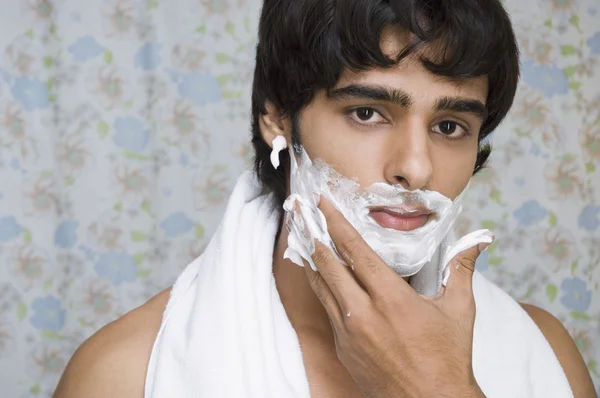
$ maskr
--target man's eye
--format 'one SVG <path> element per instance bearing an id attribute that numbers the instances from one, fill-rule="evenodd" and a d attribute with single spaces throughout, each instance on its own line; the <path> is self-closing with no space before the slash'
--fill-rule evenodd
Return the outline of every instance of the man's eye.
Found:
<path id="1" fill-rule="evenodd" d="M 376 124 L 381 123 L 384 119 L 379 112 L 372 108 L 364 107 L 362 108 L 357 108 L 352 110 L 350 114 L 355 121 L 361 124 Z"/>
<path id="2" fill-rule="evenodd" d="M 447 138 L 462 138 L 468 136 L 469 132 L 459 124 L 450 120 L 446 120 L 438 123 L 433 127 L 435 132 L 444 136 Z"/>

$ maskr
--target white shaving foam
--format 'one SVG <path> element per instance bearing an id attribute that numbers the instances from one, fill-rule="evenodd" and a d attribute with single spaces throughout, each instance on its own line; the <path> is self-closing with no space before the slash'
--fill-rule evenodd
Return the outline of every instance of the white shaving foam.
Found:
<path id="1" fill-rule="evenodd" d="M 392 185 L 377 183 L 363 191 L 358 183 L 343 176 L 321 160 L 316 160 L 314 164 L 302 148 L 297 149 L 297 154 L 290 147 L 290 186 L 291 194 L 284 204 L 286 215 L 286 223 L 289 231 L 288 246 L 284 256 L 299 265 L 303 266 L 302 258 L 316 270 L 311 257 L 315 250 L 314 243 L 315 239 L 331 249 L 342 261 L 327 230 L 327 224 L 324 216 L 313 199 L 313 193 L 317 192 L 331 202 L 360 234 L 374 251 L 392 268 L 401 276 L 410 276 L 415 274 L 431 259 L 439 245 L 449 232 L 462 209 L 459 197 L 453 201 L 437 192 L 418 190 L 409 191 L 400 185 Z M 423 226 L 412 231 L 399 231 L 382 227 L 369 215 L 371 207 L 383 207 L 399 209 L 415 208 L 415 206 L 427 208 L 436 215 Z"/>
<path id="2" fill-rule="evenodd" d="M 491 244 L 494 240 L 494 236 L 492 232 L 486 229 L 478 230 L 466 235 L 456 242 L 445 254 L 443 258 L 443 263 L 445 266 L 442 277 L 442 284 L 446 286 L 450 276 L 451 271 L 451 267 L 449 267 L 449 262 L 461 252 L 462 252 L 476 246 L 481 243 L 487 243 Z"/>
<path id="3" fill-rule="evenodd" d="M 283 149 L 287 148 L 287 142 L 284 136 L 277 136 L 272 142 L 272 151 L 270 157 L 271 162 L 274 168 L 276 169 L 280 166 L 279 154 Z"/>

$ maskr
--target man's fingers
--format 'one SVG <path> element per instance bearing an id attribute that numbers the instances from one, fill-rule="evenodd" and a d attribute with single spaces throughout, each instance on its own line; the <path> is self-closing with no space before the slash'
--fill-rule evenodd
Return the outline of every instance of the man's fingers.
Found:
<path id="1" fill-rule="evenodd" d="M 329 316 L 336 326 L 343 325 L 343 319 L 342 314 L 344 310 L 331 290 L 327 283 L 319 272 L 313 270 L 305 260 L 304 266 L 310 286 L 318 297 Z"/>
<path id="2" fill-rule="evenodd" d="M 394 279 L 399 279 L 397 276 L 370 247 L 356 230 L 336 208 L 328 201 L 323 197 L 320 202 L 319 207 L 326 219 L 329 233 L 339 254 L 354 272 L 360 282 L 372 297 L 376 292 L 385 290 L 385 284 Z M 402 280 L 408 289 L 410 288 L 408 284 Z"/>
<path id="3" fill-rule="evenodd" d="M 325 290 L 320 288 L 319 283 L 324 282 L 327 287 L 326 291 L 330 292 L 336 300 L 339 307 L 344 311 L 349 301 L 354 302 L 368 298 L 368 295 L 358 283 L 349 268 L 342 264 L 329 248 L 315 239 L 314 242 L 314 253 L 310 256 L 319 273 L 315 273 L 309 265 L 305 265 L 307 271 L 313 271 L 308 273 L 309 281 L 314 290 L 318 294 L 316 289 Z M 308 230 L 308 234 L 314 239 L 314 226 L 311 228 L 308 220 L 303 217 L 302 209 L 297 205 L 293 216 L 301 218 Z M 326 298 L 324 296 L 319 299 Z"/>
<path id="4" fill-rule="evenodd" d="M 325 283 L 339 304 L 342 312 L 347 310 L 351 303 L 356 303 L 368 299 L 368 295 L 359 284 L 352 274 L 350 269 L 341 263 L 337 259 L 328 247 L 315 240 L 315 251 L 312 257 L 313 261 L 318 269 L 318 273 Z"/>

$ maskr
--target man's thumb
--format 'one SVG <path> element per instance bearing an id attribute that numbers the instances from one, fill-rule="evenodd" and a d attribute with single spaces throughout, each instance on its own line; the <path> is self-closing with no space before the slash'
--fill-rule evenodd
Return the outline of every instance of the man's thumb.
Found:
<path id="1" fill-rule="evenodd" d="M 460 252 L 452 259 L 448 265 L 450 274 L 447 284 L 447 295 L 451 290 L 466 289 L 472 292 L 472 280 L 475 269 L 475 265 L 478 257 L 490 244 L 490 242 L 482 242 Z"/>

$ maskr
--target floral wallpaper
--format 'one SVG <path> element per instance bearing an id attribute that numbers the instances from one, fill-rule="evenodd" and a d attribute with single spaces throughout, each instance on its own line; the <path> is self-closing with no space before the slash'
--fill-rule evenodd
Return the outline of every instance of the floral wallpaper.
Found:
<path id="1" fill-rule="evenodd" d="M 3 397 L 49 397 L 75 347 L 103 325 L 139 305 L 172 283 L 188 262 L 200 255 L 219 221 L 236 177 L 251 164 L 252 152 L 249 143 L 249 112 L 259 0 L 22 0 L 4 0 L 0 20 L 0 381 Z M 457 227 L 461 234 L 484 226 L 493 230 L 499 239 L 479 260 L 478 268 L 517 299 L 539 305 L 561 318 L 581 350 L 596 384 L 600 388 L 600 60 L 600 4 L 595 0 L 506 0 L 522 49 L 522 82 L 510 118 L 493 134 L 494 151 L 491 166 L 475 179 L 467 198 L 466 209 Z"/>

